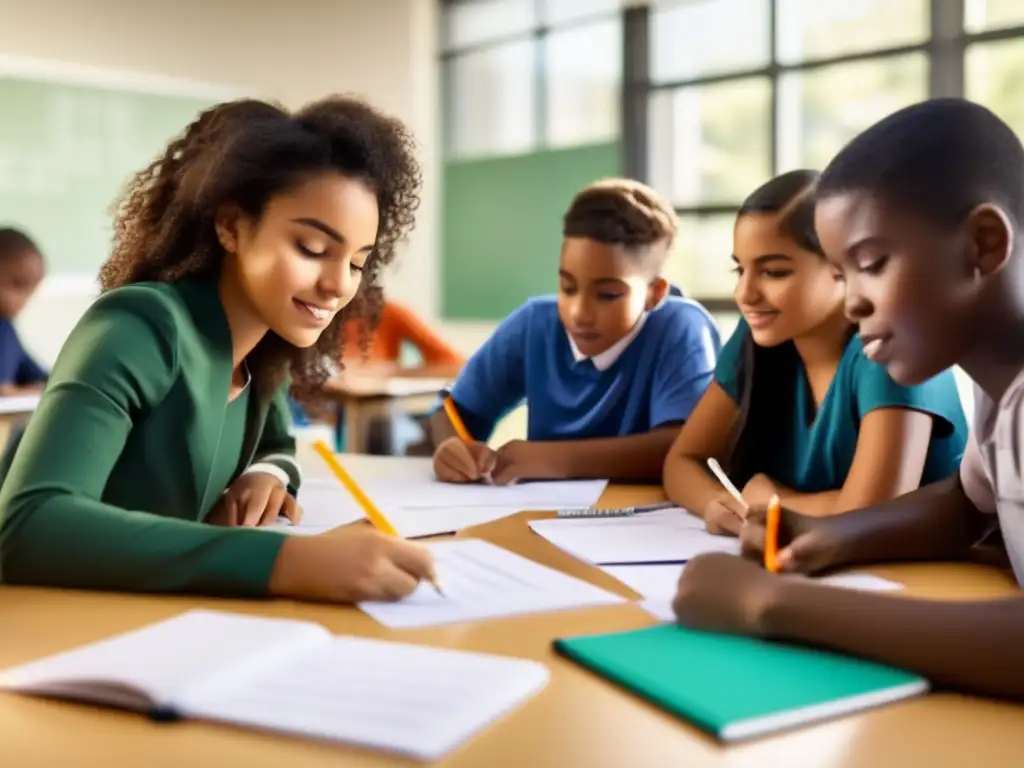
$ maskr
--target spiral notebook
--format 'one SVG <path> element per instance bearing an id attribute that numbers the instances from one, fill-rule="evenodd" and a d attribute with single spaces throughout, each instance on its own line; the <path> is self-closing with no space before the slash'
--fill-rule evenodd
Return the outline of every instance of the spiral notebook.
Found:
<path id="1" fill-rule="evenodd" d="M 200 610 L 194 610 L 150 626 L 1 672 L 0 689 L 95 703 L 142 712 L 160 720 L 199 719 L 374 748 L 426 762 L 440 758 L 542 690 L 549 678 L 545 665 L 532 661 L 349 636 L 335 636 L 316 623 Z"/>
<path id="2" fill-rule="evenodd" d="M 556 640 L 555 651 L 707 732 L 723 743 L 748 739 L 844 715 L 923 694 L 930 685 L 918 675 L 866 661 L 819 650 L 742 637 L 700 632 L 675 626 L 660 626 L 641 630 Z"/>

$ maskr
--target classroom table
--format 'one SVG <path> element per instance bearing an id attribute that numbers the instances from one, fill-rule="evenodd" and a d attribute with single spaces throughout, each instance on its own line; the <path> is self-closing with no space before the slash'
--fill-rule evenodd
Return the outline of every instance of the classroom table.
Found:
<path id="1" fill-rule="evenodd" d="M 550 683 L 538 696 L 451 754 L 440 765 L 479 768 L 660 768 L 813 766 L 817 768 L 907 766 L 1020 766 L 1024 757 L 1024 707 L 949 694 L 937 694 L 754 742 L 722 748 L 695 729 L 551 653 L 551 640 L 562 636 L 633 629 L 651 625 L 653 620 L 633 603 L 412 631 L 388 631 L 356 609 L 282 601 L 253 602 L 0 587 L 0 667 L 21 663 L 200 607 L 317 621 L 333 631 L 543 660 L 551 670 Z M 354 748 L 195 722 L 156 724 L 141 716 L 89 706 L 0 693 L 0 765 L 21 767 L 222 766 L 310 768 L 412 765 L 407 761 Z M 1006 573 L 977 565 L 937 564 L 871 568 L 869 572 L 904 582 L 907 594 L 948 599 L 997 598 L 1015 593 L 1015 584 Z M 462 532 L 460 536 L 482 538 L 632 598 L 636 595 L 605 574 L 566 555 L 529 530 L 525 520 L 545 514 L 522 514 Z M 660 492 L 650 488 L 610 487 L 601 502 L 610 507 L 660 499 Z"/>
<path id="2" fill-rule="evenodd" d="M 388 418 L 397 409 L 410 413 L 425 413 L 438 403 L 439 394 L 450 382 L 450 378 L 411 376 L 346 375 L 329 380 L 323 391 L 339 406 L 339 424 L 344 424 L 345 450 L 351 453 L 366 453 L 370 426 L 377 419 Z"/>

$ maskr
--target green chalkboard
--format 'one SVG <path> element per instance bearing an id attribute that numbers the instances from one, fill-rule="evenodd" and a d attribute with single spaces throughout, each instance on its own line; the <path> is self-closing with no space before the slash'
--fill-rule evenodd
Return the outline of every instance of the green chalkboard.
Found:
<path id="1" fill-rule="evenodd" d="M 149 163 L 212 99 L 150 93 L 97 86 L 62 83 L 0 73 L 0 226 L 15 226 L 24 230 L 38 243 L 45 256 L 51 273 L 94 275 L 111 250 L 112 226 L 110 207 L 131 175 Z"/>
<path id="2" fill-rule="evenodd" d="M 446 163 L 444 168 L 442 230 L 442 315 L 447 319 L 492 320 L 501 319 L 530 296 L 557 291 L 557 267 L 561 243 L 561 218 L 576 192 L 594 180 L 621 174 L 620 144 L 614 143 L 535 153 L 528 155 Z"/>

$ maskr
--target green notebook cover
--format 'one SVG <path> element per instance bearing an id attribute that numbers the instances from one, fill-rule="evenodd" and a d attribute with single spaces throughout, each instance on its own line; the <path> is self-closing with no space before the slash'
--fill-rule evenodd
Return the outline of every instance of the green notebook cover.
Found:
<path id="1" fill-rule="evenodd" d="M 633 631 L 555 640 L 555 651 L 706 731 L 722 741 L 746 739 L 861 710 L 927 692 L 929 683 L 920 676 L 866 661 L 829 652 L 735 636 L 700 632 L 669 625 Z"/>

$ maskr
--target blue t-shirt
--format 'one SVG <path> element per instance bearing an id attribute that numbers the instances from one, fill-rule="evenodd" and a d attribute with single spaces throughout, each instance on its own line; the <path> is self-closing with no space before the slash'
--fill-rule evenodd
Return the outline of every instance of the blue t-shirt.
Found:
<path id="1" fill-rule="evenodd" d="M 23 386 L 45 381 L 48 377 L 47 373 L 24 349 L 17 334 L 13 323 L 7 318 L 0 318 L 0 383 Z"/>
<path id="2" fill-rule="evenodd" d="M 470 358 L 450 392 L 468 431 L 478 440 L 488 440 L 497 422 L 525 399 L 528 410 L 528 440 L 580 439 L 641 434 L 657 427 L 685 421 L 711 381 L 721 343 L 717 327 L 708 312 L 695 301 L 671 296 L 649 314 L 636 336 L 607 370 L 598 370 L 590 359 L 577 361 L 558 313 L 556 296 L 532 298 L 506 318 L 487 342 Z"/>
<path id="3" fill-rule="evenodd" d="M 907 408 L 931 414 L 935 417 L 921 485 L 949 477 L 957 471 L 965 447 L 968 430 L 953 372 L 948 370 L 919 385 L 907 387 L 893 381 L 884 367 L 865 358 L 861 339 L 855 335 L 848 342 L 826 395 L 816 412 L 805 368 L 799 362 L 789 371 L 772 371 L 771 376 L 790 377 L 794 400 L 791 427 L 786 433 L 756 438 L 752 468 L 799 492 L 812 493 L 841 489 L 854 460 L 860 424 L 869 411 L 886 408 Z M 743 341 L 750 332 L 746 322 L 742 321 L 723 349 L 714 376 L 715 380 L 736 403 L 740 404 L 743 379 L 741 369 Z M 784 392 L 787 386 L 783 380 L 779 385 Z"/>

